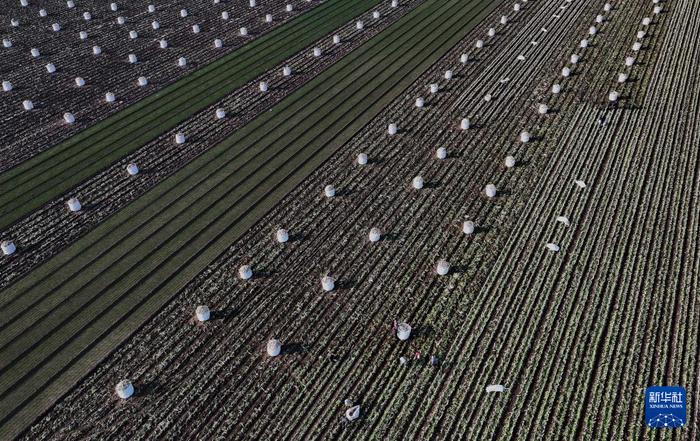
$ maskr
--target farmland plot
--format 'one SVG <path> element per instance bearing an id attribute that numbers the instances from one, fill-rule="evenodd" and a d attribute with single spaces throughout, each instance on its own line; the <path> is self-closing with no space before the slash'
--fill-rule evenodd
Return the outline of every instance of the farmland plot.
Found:
<path id="1" fill-rule="evenodd" d="M 357 17 L 332 33 L 341 37 L 341 44 L 335 44 L 332 37 L 328 35 L 248 83 L 160 136 L 155 140 L 48 204 L 0 234 L 0 238 L 12 239 L 20 251 L 12 258 L 0 260 L 1 289 L 72 243 L 100 222 L 140 196 L 215 144 L 229 137 L 238 129 L 300 87 L 420 4 L 423 0 L 403 1 L 400 8 L 394 8 L 389 1 Z M 75 196 L 85 205 L 80 214 L 66 212 L 65 201 Z M 130 176 L 125 168 L 132 163 L 137 165 L 141 172 L 138 176 Z M 173 142 L 177 133 L 185 133 L 187 142 L 179 145 Z M 258 86 L 262 81 L 271 84 L 269 93 L 261 93 Z M 361 31 L 356 29 L 357 19 L 367 24 Z M 322 50 L 322 57 L 312 56 L 315 46 Z M 285 77 L 282 69 L 288 65 L 291 69 L 291 75 Z M 225 116 L 218 119 L 216 112 L 223 108 Z M 381 17 L 374 19 L 376 12 Z"/>
<path id="2" fill-rule="evenodd" d="M 655 141 L 628 143 L 655 132 L 651 118 L 661 122 L 680 111 L 668 104 L 675 91 L 669 78 L 679 78 L 697 98 L 690 60 L 698 54 L 684 49 L 697 35 L 689 31 L 696 19 L 689 2 L 674 2 L 654 23 L 647 50 L 625 90 L 621 109 L 608 110 L 599 104 L 616 84 L 612 73 L 620 67 L 649 4 L 627 3 L 612 11 L 584 51 L 577 48 L 604 3 L 550 1 L 529 4 L 494 41 L 474 53 L 476 61 L 459 67 L 458 60 L 485 32 L 472 33 L 277 206 L 70 394 L 28 434 L 33 439 L 67 434 L 77 420 L 84 424 L 74 436 L 115 434 L 177 436 L 213 436 L 375 438 L 462 436 L 480 438 L 539 436 L 549 433 L 604 439 L 615 429 L 619 438 L 640 437 L 641 417 L 632 415 L 630 427 L 601 424 L 597 412 L 608 414 L 620 407 L 585 405 L 605 390 L 626 385 L 622 368 L 606 389 L 589 375 L 609 376 L 607 360 L 618 360 L 615 335 L 627 336 L 637 324 L 629 315 L 609 316 L 612 300 L 638 307 L 628 290 L 606 293 L 620 258 L 637 255 L 643 265 L 627 268 L 630 274 L 658 259 L 627 248 L 639 243 L 623 238 L 639 225 L 633 211 L 638 197 L 662 198 L 665 186 L 645 184 L 651 176 L 670 180 L 668 170 L 685 173 L 693 189 L 696 148 L 659 150 Z M 123 377 L 133 378 L 144 393 L 131 403 L 116 403 L 111 387 Z M 665 272 L 684 267 L 672 258 L 673 243 L 647 241 L 645 246 L 668 258 Z M 197 304 L 208 304 L 219 312 L 218 320 L 195 326 L 191 318 Z M 396 319 L 409 321 L 416 331 L 410 342 L 396 342 L 391 325 Z M 262 347 L 269 337 L 279 337 L 288 348 L 281 358 L 266 359 Z M 350 424 L 342 422 L 345 398 L 364 406 L 361 419 Z M 573 51 L 581 53 L 583 62 L 564 80 L 558 73 Z M 506 382 L 508 394 L 484 399 L 485 384 Z M 479 228 L 474 236 L 464 236 L 453 222 L 472 218 Z M 337 290 L 323 294 L 319 277 L 327 271 L 337 279 Z M 440 257 L 452 262 L 452 274 L 439 279 L 433 272 Z M 239 265 L 251 264 L 258 276 L 250 281 L 236 280 Z M 274 231 L 284 226 L 294 238 L 286 245 L 275 243 Z M 488 201 L 480 193 L 488 182 L 495 183 L 501 197 Z M 686 145 L 693 131 L 667 130 L 668 135 Z M 686 212 L 697 195 L 693 191 L 685 204 L 674 198 L 676 214 Z M 384 240 L 371 244 L 366 237 L 372 226 L 384 231 Z M 650 230 L 637 239 L 654 237 L 654 217 L 640 213 Z M 691 101 L 686 122 L 696 128 L 697 102 Z M 421 190 L 410 189 L 411 178 L 421 174 L 428 184 Z M 520 165 L 506 171 L 501 164 L 508 153 L 517 158 Z M 659 171 L 629 178 L 628 166 Z M 542 117 L 535 111 L 544 99 L 555 112 Z M 437 146 L 446 146 L 450 155 L 444 162 L 434 157 Z M 323 197 L 322 188 L 329 183 L 337 188 L 336 198 Z M 552 82 L 562 83 L 564 93 L 553 98 L 549 92 Z M 560 254 L 549 254 L 544 245 L 552 240 L 561 245 Z M 533 132 L 534 142 L 517 143 L 522 130 Z M 463 116 L 476 123 L 467 131 L 458 129 Z M 432 81 L 440 84 L 440 93 L 429 97 L 427 90 Z M 554 220 L 564 213 L 572 220 L 569 229 Z M 688 330 L 686 345 L 696 351 L 694 330 Z M 361 151 L 371 159 L 365 167 L 354 162 Z M 385 134 L 390 122 L 400 125 L 396 136 Z M 426 97 L 427 107 L 415 108 L 416 95 Z M 661 213 L 658 220 L 694 218 Z M 505 11 L 499 11 L 485 21 L 487 29 Z M 669 27 L 689 40 L 668 38 Z M 641 407 L 627 394 L 632 414 Z M 438 356 L 438 367 L 427 364 L 429 355 Z M 454 70 L 452 80 L 441 79 L 448 68 Z M 586 190 L 575 185 L 573 179 L 585 179 Z M 654 274 L 641 273 L 648 283 L 657 279 Z M 640 311 L 658 315 L 657 307 Z M 649 94 L 648 85 L 662 84 Z M 639 388 L 654 380 L 643 378 Z M 660 51 L 664 44 L 676 51 Z"/>
<path id="3" fill-rule="evenodd" d="M 293 186 L 348 139 L 431 64 L 495 7 L 475 0 L 466 6 L 455 1 L 425 3 L 397 22 L 382 37 L 360 47 L 357 57 L 342 60 L 274 109 L 244 127 L 231 138 L 218 145 L 98 227 L 78 243 L 3 292 L 1 408 L 4 433 L 10 433 L 33 419 L 34 415 L 73 384 L 102 357 L 220 253 Z M 397 60 L 422 60 L 416 64 Z M 411 39 L 420 43 L 405 46 Z M 51 277 L 59 270 L 63 277 Z M 434 32 L 435 27 L 446 32 Z"/>

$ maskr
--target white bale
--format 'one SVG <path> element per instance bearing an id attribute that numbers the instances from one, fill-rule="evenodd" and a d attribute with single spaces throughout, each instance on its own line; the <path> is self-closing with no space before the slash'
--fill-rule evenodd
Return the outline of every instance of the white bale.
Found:
<path id="1" fill-rule="evenodd" d="M 179 67 L 186 67 L 187 63 L 187 61 L 185 57 L 181 57 L 178 59 L 178 63 L 177 63 Z"/>
<path id="2" fill-rule="evenodd" d="M 339 44 L 341 42 L 341 38 L 340 35 L 336 34 L 333 37 L 333 43 L 335 44 Z"/>
<path id="3" fill-rule="evenodd" d="M 581 57 L 577 54 L 572 54 L 570 57 L 570 61 L 572 64 L 576 64 L 579 62 L 580 58 Z"/>
<path id="4" fill-rule="evenodd" d="M 59 23 L 53 23 L 52 26 L 52 30 L 55 32 L 57 32 L 61 30 L 61 27 Z"/>
<path id="5" fill-rule="evenodd" d="M 402 322 L 398 324 L 396 332 L 397 338 L 402 341 L 405 341 L 409 339 L 412 329 L 411 327 L 408 323 Z"/>
<path id="6" fill-rule="evenodd" d="M 635 62 L 635 58 L 630 56 L 631 57 L 626 57 L 625 62 L 625 64 L 628 68 L 629 67 L 633 66 Z"/>
<path id="7" fill-rule="evenodd" d="M 568 67 L 563 67 L 561 73 L 562 77 L 569 77 L 571 74 L 571 69 Z"/>
<path id="8" fill-rule="evenodd" d="M 369 241 L 372 242 L 378 242 L 381 238 L 381 230 L 378 228 L 374 227 L 373 229 L 372 227 L 369 233 Z"/>
<path id="9" fill-rule="evenodd" d="M 598 31 L 598 30 L 595 26 L 591 26 L 588 31 L 589 35 L 596 35 Z"/>
<path id="10" fill-rule="evenodd" d="M 514 157 L 512 156 L 507 156 L 505 159 L 505 165 L 507 168 L 511 168 L 515 167 L 516 163 L 516 161 Z"/>
<path id="11" fill-rule="evenodd" d="M 133 30 L 131 30 L 130 32 L 129 30 L 129 35 L 130 39 L 136 39 L 138 38 L 138 34 L 137 31 Z"/>
<path id="12" fill-rule="evenodd" d="M 8 240 L 2 242 L 0 246 L 4 255 L 9 255 L 13 254 L 16 250 L 16 246 L 15 245 L 12 241 Z"/>
<path id="13" fill-rule="evenodd" d="M 30 100 L 24 100 L 23 102 L 23 106 L 24 110 L 29 111 L 33 110 L 34 106 L 33 107 L 33 102 Z"/>
<path id="14" fill-rule="evenodd" d="M 269 91 L 269 86 L 267 82 L 263 81 L 259 83 L 259 90 L 264 93 Z"/>
<path id="15" fill-rule="evenodd" d="M 82 40 L 86 40 L 88 37 L 88 33 L 85 31 L 80 31 L 79 34 L 79 38 Z"/>
<path id="16" fill-rule="evenodd" d="M 288 65 L 287 65 L 283 67 L 282 72 L 285 77 L 291 76 L 292 72 L 292 68 Z"/>
<path id="17" fill-rule="evenodd" d="M 468 130 L 471 126 L 470 119 L 468 118 L 462 118 L 460 122 L 460 126 L 461 130 Z"/>
<path id="18" fill-rule="evenodd" d="M 265 18 L 265 22 L 267 23 L 271 23 L 273 21 L 273 17 L 272 14 L 266 14 Z"/>
<path id="19" fill-rule="evenodd" d="M 486 392 L 489 393 L 502 393 L 505 391 L 505 387 L 503 385 L 497 384 L 493 384 L 491 385 L 487 385 L 486 388 Z"/>
<path id="20" fill-rule="evenodd" d="M 360 165 L 366 165 L 368 162 L 368 158 L 367 154 L 363 153 L 359 153 L 357 157 L 357 163 Z"/>
<path id="21" fill-rule="evenodd" d="M 19 23 L 20 24 L 18 19 L 12 18 L 10 21 L 12 27 L 19 27 Z"/>
<path id="22" fill-rule="evenodd" d="M 422 177 L 421 176 L 417 176 L 412 179 L 412 187 L 417 190 L 418 190 L 422 189 L 424 185 L 424 181 Z"/>
<path id="23" fill-rule="evenodd" d="M 379 19 L 380 17 L 380 12 L 375 10 L 374 12 L 373 10 L 373 18 L 375 19 Z"/>
<path id="24" fill-rule="evenodd" d="M 637 32 L 637 37 L 638 39 L 642 39 L 645 38 L 646 34 L 646 32 L 642 30 L 641 30 Z"/>
<path id="25" fill-rule="evenodd" d="M 83 17 L 85 21 L 88 21 L 92 19 L 91 13 L 87 11 L 83 13 Z"/>
<path id="26" fill-rule="evenodd" d="M 288 231 L 285 229 L 279 228 L 276 232 L 276 238 L 277 242 L 282 243 L 286 243 L 289 239 Z"/>
<path id="27" fill-rule="evenodd" d="M 95 45 L 92 49 L 93 55 L 100 55 L 102 52 L 102 50 L 100 46 Z"/>
<path id="28" fill-rule="evenodd" d="M 432 83 L 430 86 L 430 93 L 433 94 L 437 93 L 439 89 L 439 85 L 436 83 Z"/>
<path id="29" fill-rule="evenodd" d="M 487 35 L 490 37 L 494 37 L 496 35 L 496 31 L 493 27 L 488 29 Z"/>
<path id="30" fill-rule="evenodd" d="M 447 70 L 444 74 L 444 78 L 447 80 L 451 80 L 453 78 L 453 74 L 452 70 Z"/>
<path id="31" fill-rule="evenodd" d="M 151 24 L 151 25 L 154 30 L 158 30 L 160 27 L 160 23 L 158 21 L 154 20 Z"/>
<path id="32" fill-rule="evenodd" d="M 421 97 L 417 97 L 415 101 L 415 106 L 419 108 L 423 108 L 424 106 L 424 99 Z"/>
<path id="33" fill-rule="evenodd" d="M 335 287 L 335 282 L 334 278 L 328 275 L 326 275 L 322 277 L 321 281 L 322 289 L 327 292 L 333 291 Z"/>
<path id="34" fill-rule="evenodd" d="M 335 190 L 334 186 L 329 184 L 324 187 L 324 193 L 327 198 L 330 198 L 335 197 Z"/>
<path id="35" fill-rule="evenodd" d="M 20 0 L 20 3 L 22 7 L 27 7 L 29 5 L 29 1 L 27 0 Z"/>
<path id="36" fill-rule="evenodd" d="M 394 135 L 397 133 L 398 129 L 396 124 L 394 123 L 390 123 L 388 126 L 388 134 L 390 135 Z"/>
<path id="37" fill-rule="evenodd" d="M 618 76 L 618 80 L 617 78 L 618 83 L 624 83 L 627 81 L 628 77 L 629 76 L 625 73 L 619 73 Z"/>
<path id="38" fill-rule="evenodd" d="M 85 80 L 81 77 L 76 77 L 74 81 L 78 87 L 81 87 L 85 85 Z"/>
<path id="39" fill-rule="evenodd" d="M 177 132 L 175 136 L 175 140 L 176 144 L 183 144 L 186 142 L 186 138 L 184 133 L 180 132 Z"/>
<path id="40" fill-rule="evenodd" d="M 117 21 L 116 19 L 118 25 L 124 25 L 126 21 L 125 17 L 121 16 L 117 17 Z"/>
<path id="41" fill-rule="evenodd" d="M 450 263 L 445 260 L 439 260 L 436 267 L 436 273 L 441 276 L 447 275 L 449 273 L 450 269 Z"/>
<path id="42" fill-rule="evenodd" d="M 252 268 L 248 265 L 243 265 L 239 267 L 238 272 L 239 278 L 243 280 L 247 280 L 251 278 L 253 274 Z"/>
<path id="43" fill-rule="evenodd" d="M 246 27 L 241 27 L 239 30 L 240 35 L 242 36 L 246 36 L 248 35 L 248 31 Z"/>
<path id="44" fill-rule="evenodd" d="M 276 356 L 280 355 L 282 347 L 281 343 L 279 340 L 275 339 L 270 339 L 267 343 L 266 350 L 268 355 L 272 357 L 276 357 Z"/>
<path id="45" fill-rule="evenodd" d="M 641 50 L 642 46 L 643 45 L 639 42 L 634 42 L 632 46 L 632 50 L 635 52 L 637 52 Z"/>
<path id="46" fill-rule="evenodd" d="M 110 7 L 111 11 L 116 12 L 118 11 L 118 7 L 117 3 L 112 2 L 110 5 Z"/>
<path id="47" fill-rule="evenodd" d="M 657 15 L 661 13 L 662 11 L 662 6 L 660 5 L 658 5 L 653 8 L 653 13 Z"/>
<path id="48" fill-rule="evenodd" d="M 548 105 L 543 103 L 542 103 L 538 105 L 538 113 L 544 115 L 545 115 L 548 113 L 549 109 Z"/>
<path id="49" fill-rule="evenodd" d="M 123 399 L 127 399 L 131 397 L 134 393 L 134 388 L 132 384 L 129 380 L 125 379 L 120 381 L 115 387 L 115 391 L 119 398 Z"/>
<path id="50" fill-rule="evenodd" d="M 586 184 L 583 180 L 574 180 L 575 184 L 581 188 L 586 188 L 587 185 Z"/>
<path id="51" fill-rule="evenodd" d="M 589 45 L 589 41 L 586 39 L 582 39 L 580 43 L 580 47 L 583 48 L 587 48 Z"/>
<path id="52" fill-rule="evenodd" d="M 221 119 L 225 118 L 226 114 L 226 112 L 223 108 L 219 108 L 215 110 L 215 115 L 217 119 Z"/>
<path id="53" fill-rule="evenodd" d="M 194 24 L 192 27 L 192 31 L 195 35 L 196 34 L 200 33 L 201 29 L 199 25 L 198 24 Z"/>
<path id="54" fill-rule="evenodd" d="M 604 23 L 605 19 L 604 16 L 599 14 L 599 15 L 596 16 L 596 23 L 600 24 Z"/>
<path id="55" fill-rule="evenodd" d="M 215 39 L 214 42 L 214 46 L 215 48 L 219 48 L 223 47 L 223 43 L 221 39 Z"/>
<path id="56" fill-rule="evenodd" d="M 502 25 L 506 25 L 508 22 L 508 17 L 504 15 L 500 17 L 500 24 Z"/>
<path id="57" fill-rule="evenodd" d="M 475 230 L 475 226 L 473 221 L 469 220 L 465 220 L 462 225 L 462 230 L 465 235 L 469 235 L 473 234 Z"/>
<path id="58" fill-rule="evenodd" d="M 287 4 L 285 9 L 286 9 L 287 12 L 292 12 L 293 10 L 293 5 L 291 4 Z"/>
<path id="59" fill-rule="evenodd" d="M 224 20 L 228 20 L 229 18 L 229 12 L 227 11 L 223 11 L 221 14 L 221 18 Z"/>
<path id="60" fill-rule="evenodd" d="M 445 147 L 439 147 L 436 151 L 436 158 L 442 160 L 446 159 L 447 157 L 447 151 Z"/>
<path id="61" fill-rule="evenodd" d="M 497 189 L 495 185 L 493 184 L 489 184 L 485 186 L 484 191 L 485 195 L 490 198 L 492 198 L 496 197 L 497 193 Z"/>
<path id="62" fill-rule="evenodd" d="M 73 212 L 77 212 L 81 211 L 82 207 L 81 203 L 78 199 L 74 197 L 75 198 L 70 198 L 67 202 L 67 204 L 69 211 Z"/>
<path id="63" fill-rule="evenodd" d="M 196 319 L 200 322 L 204 322 L 209 320 L 210 318 L 211 313 L 209 307 L 205 305 L 200 305 L 196 307 L 195 313 Z"/>
<path id="64" fill-rule="evenodd" d="M 399 4 L 398 0 L 392 0 L 391 5 L 392 8 L 397 8 Z"/>
<path id="65" fill-rule="evenodd" d="M 516 12 L 520 11 L 521 7 L 521 6 L 519 3 L 515 3 L 513 6 L 513 10 Z"/>
<path id="66" fill-rule="evenodd" d="M 560 251 L 560 247 L 557 244 L 553 243 L 548 243 L 547 245 L 546 243 L 546 248 L 551 252 L 558 252 Z"/>
<path id="67" fill-rule="evenodd" d="M 46 10 L 42 8 L 42 9 L 39 10 L 39 16 L 42 17 L 46 17 L 48 15 Z"/>
<path id="68" fill-rule="evenodd" d="M 527 143 L 530 141 L 531 137 L 530 133 L 526 131 L 523 131 L 519 136 L 519 140 L 523 143 Z"/>
<path id="69" fill-rule="evenodd" d="M 356 26 L 355 26 L 357 30 L 362 30 L 364 29 L 364 25 L 362 21 L 358 20 L 356 23 Z"/>
<path id="70" fill-rule="evenodd" d="M 619 97 L 619 93 L 615 91 L 611 91 L 608 96 L 608 100 L 611 102 L 615 102 L 618 101 Z"/>
<path id="71" fill-rule="evenodd" d="M 129 63 L 133 64 L 137 63 L 138 59 L 136 55 L 136 54 L 132 54 L 134 53 L 128 55 L 128 59 Z"/>
<path id="72" fill-rule="evenodd" d="M 139 171 L 140 171 L 138 165 L 135 163 L 131 163 L 126 166 L 126 170 L 129 176 L 134 176 L 138 175 Z"/>
<path id="73" fill-rule="evenodd" d="M 606 12 L 610 12 L 612 9 L 612 5 L 610 3 L 606 3 L 603 8 L 604 11 Z"/>
<path id="74" fill-rule="evenodd" d="M 316 57 L 320 57 L 322 55 L 322 51 L 320 47 L 315 47 L 313 50 L 313 56 Z"/>
<path id="75" fill-rule="evenodd" d="M 52 63 L 47 63 L 45 67 L 48 73 L 52 73 L 56 72 L 56 68 L 54 64 Z"/>
<path id="76" fill-rule="evenodd" d="M 642 25 L 647 26 L 649 26 L 651 23 L 651 18 L 647 17 L 644 17 L 642 21 Z"/>
<path id="77" fill-rule="evenodd" d="M 556 221 L 563 224 L 568 227 L 569 225 L 570 227 L 570 223 L 567 217 L 565 216 L 558 216 L 556 219 Z"/>
<path id="78" fill-rule="evenodd" d="M 466 64 L 469 60 L 469 55 L 466 53 L 462 53 L 460 57 L 460 61 L 462 64 Z"/>
<path id="79" fill-rule="evenodd" d="M 256 4 L 256 0 L 249 0 L 249 6 L 252 7 L 256 7 L 257 3 Z"/>
<path id="80" fill-rule="evenodd" d="M 9 81 L 5 81 L 2 81 L 2 88 L 4 92 L 7 92 L 12 91 L 13 87 L 12 83 Z"/>
<path id="81" fill-rule="evenodd" d="M 179 16 L 182 18 L 184 18 L 188 16 L 188 11 L 185 9 L 181 9 L 179 13 Z"/>
<path id="82" fill-rule="evenodd" d="M 149 13 L 154 13 L 156 9 L 154 5 L 153 4 L 149 4 L 147 9 Z"/>
<path id="83" fill-rule="evenodd" d="M 476 48 L 480 48 L 479 49 L 484 47 L 484 43 L 483 40 L 480 39 L 476 41 L 475 46 Z"/>
<path id="84" fill-rule="evenodd" d="M 35 48 L 32 48 L 30 52 L 31 52 L 32 57 L 37 58 L 40 56 L 40 52 L 39 49 Z"/>
<path id="85" fill-rule="evenodd" d="M 75 122 L 75 118 L 73 114 L 69 112 L 65 112 L 63 115 L 63 120 L 64 118 L 65 123 L 69 124 L 73 124 Z"/>
<path id="86" fill-rule="evenodd" d="M 140 87 L 142 87 L 148 85 L 148 81 L 146 77 L 142 76 L 137 79 L 137 82 Z"/>
<path id="87" fill-rule="evenodd" d="M 345 416 L 348 421 L 353 421 L 359 418 L 360 416 L 360 407 L 358 404 L 347 409 L 345 413 Z"/>

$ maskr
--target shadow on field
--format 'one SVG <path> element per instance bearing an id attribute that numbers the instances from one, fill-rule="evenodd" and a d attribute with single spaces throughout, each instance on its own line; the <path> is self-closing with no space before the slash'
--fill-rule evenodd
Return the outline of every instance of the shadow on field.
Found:
<path id="1" fill-rule="evenodd" d="M 304 354 L 308 353 L 308 351 L 304 345 L 300 342 L 293 342 L 289 343 L 286 343 L 283 345 L 282 352 L 283 355 Z"/>
<path id="2" fill-rule="evenodd" d="M 216 310 L 211 312 L 211 320 L 217 320 L 228 321 L 230 320 L 239 313 L 237 308 L 224 308 L 226 309 Z"/>
<path id="3" fill-rule="evenodd" d="M 161 384 L 158 380 L 154 380 L 149 382 L 144 383 L 136 387 L 135 388 L 134 397 L 142 397 L 156 394 L 163 389 Z"/>

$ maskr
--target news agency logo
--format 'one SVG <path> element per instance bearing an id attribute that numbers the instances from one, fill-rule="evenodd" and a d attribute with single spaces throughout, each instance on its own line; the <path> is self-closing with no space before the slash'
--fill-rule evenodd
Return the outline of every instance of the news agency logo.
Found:
<path id="1" fill-rule="evenodd" d="M 686 426 L 686 392 L 683 387 L 675 386 L 653 386 L 647 388 L 645 394 L 645 417 L 647 425 L 652 428 L 677 428 Z"/>

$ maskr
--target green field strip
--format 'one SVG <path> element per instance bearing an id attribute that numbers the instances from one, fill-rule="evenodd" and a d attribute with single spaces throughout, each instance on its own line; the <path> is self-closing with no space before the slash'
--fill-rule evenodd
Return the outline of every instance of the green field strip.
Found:
<path id="1" fill-rule="evenodd" d="M 436 29 L 428 24 L 419 29 L 406 19 L 417 14 L 418 9 L 397 23 L 411 29 L 413 41 L 420 42 L 404 54 L 393 50 L 407 45 L 400 39 L 376 52 L 366 55 L 378 65 L 391 67 L 391 60 L 401 58 L 405 63 L 392 71 L 374 73 L 376 68 L 369 70 L 361 90 L 364 96 L 332 81 L 331 98 L 327 102 L 329 112 L 307 110 L 310 116 L 318 119 L 294 127 L 301 138 L 292 140 L 295 150 L 286 148 L 283 129 L 273 141 L 272 160 L 257 158 L 263 176 L 252 175 L 247 188 L 228 181 L 228 187 L 217 187 L 217 192 L 195 203 L 189 211 L 205 208 L 204 217 L 194 212 L 176 219 L 187 227 L 182 231 L 176 223 L 160 230 L 161 234 L 177 234 L 176 241 L 166 244 L 172 248 L 155 248 L 156 256 L 150 256 L 154 243 L 142 246 L 140 256 L 130 252 L 128 259 L 161 257 L 165 259 L 156 270 L 146 270 L 135 264 L 141 273 L 130 278 L 108 275 L 105 287 L 129 281 L 134 287 L 123 301 L 110 309 L 87 327 L 71 320 L 66 328 L 82 329 L 82 335 L 67 342 L 58 358 L 53 359 L 54 364 L 65 361 L 61 366 L 47 365 L 34 367 L 32 379 L 61 376 L 62 381 L 53 383 L 42 392 L 36 381 L 26 381 L 3 400 L 3 416 L 7 416 L 7 402 L 16 404 L 24 399 L 36 396 L 32 406 L 24 406 L 11 421 L 14 431 L 37 415 L 37 402 L 44 408 L 80 378 L 74 369 L 66 370 L 74 363 L 86 372 L 128 335 L 233 242 L 253 223 L 283 197 L 289 190 L 311 172 L 394 98 L 446 50 L 453 45 L 492 8 L 484 7 L 475 12 L 459 5 L 463 15 L 432 2 L 427 13 L 432 13 L 440 7 L 446 8 L 448 20 Z M 145 211 L 129 209 L 144 199 L 160 200 L 161 193 L 170 191 L 173 182 L 168 180 L 117 215 L 130 220 L 149 211 L 149 202 L 145 203 Z M 124 238 L 107 226 L 114 217 L 66 251 L 77 250 L 101 229 L 115 237 Z M 301 97 L 329 78 L 322 78 L 308 86 Z M 355 65 L 369 64 L 365 59 L 353 64 L 345 64 L 347 70 L 356 72 Z M 118 336 L 108 333 L 103 341 L 96 337 L 114 329 L 123 329 Z M 294 124 L 284 113 L 273 112 L 276 117 Z M 238 197 L 231 210 L 230 194 Z M 319 129 L 318 121 L 332 120 Z M 92 277 L 91 267 L 87 269 L 84 277 Z M 356 81 L 356 77 L 350 75 L 350 84 Z M 129 240 L 140 243 L 143 237 Z M 188 170 L 183 170 L 179 175 L 187 176 Z M 184 180 L 178 187 L 188 187 Z M 199 166 L 193 162 L 187 169 Z M 137 277 L 147 277 L 145 283 Z M 393 85 L 399 77 L 401 83 Z M 82 314 L 91 319 L 91 314 Z"/>
<path id="2" fill-rule="evenodd" d="M 80 133 L 68 140 L 47 150 L 0 175 L 0 230 L 5 228 L 91 176 L 156 138 L 278 64 L 359 15 L 377 5 L 380 0 L 361 0 L 356 2 L 345 0 L 331 0 L 300 16 L 173 84 Z"/>

